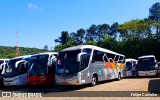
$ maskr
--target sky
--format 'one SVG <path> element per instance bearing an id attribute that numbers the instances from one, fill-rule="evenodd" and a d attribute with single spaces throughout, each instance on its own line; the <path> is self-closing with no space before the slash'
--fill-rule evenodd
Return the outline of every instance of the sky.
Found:
<path id="1" fill-rule="evenodd" d="M 61 36 L 61 31 L 68 31 L 69 33 L 74 32 L 81 28 L 87 29 L 93 24 L 97 25 L 106 23 L 110 25 L 116 22 L 122 24 L 133 19 L 138 19 L 136 18 L 142 19 L 148 17 L 149 13 L 149 8 L 155 3 L 160 1 L 158 0 L 0 0 L 0 46 L 16 46 L 16 32 L 18 32 L 18 37 L 19 37 L 18 41 L 20 47 L 27 47 L 34 48 L 32 47 L 43 49 L 44 45 L 48 45 L 50 49 L 59 44 L 54 42 L 54 40 Z"/>

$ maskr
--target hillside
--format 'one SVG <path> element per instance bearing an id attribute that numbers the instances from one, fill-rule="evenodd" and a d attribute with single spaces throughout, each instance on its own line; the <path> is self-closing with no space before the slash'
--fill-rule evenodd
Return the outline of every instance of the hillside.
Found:
<path id="1" fill-rule="evenodd" d="M 0 59 L 5 58 L 11 58 L 15 57 L 16 51 L 16 47 L 2 46 L 0 46 Z M 23 47 L 19 47 L 20 51 L 20 55 L 27 55 L 40 53 L 45 52 L 47 52 L 47 50 L 35 48 L 29 48 Z"/>

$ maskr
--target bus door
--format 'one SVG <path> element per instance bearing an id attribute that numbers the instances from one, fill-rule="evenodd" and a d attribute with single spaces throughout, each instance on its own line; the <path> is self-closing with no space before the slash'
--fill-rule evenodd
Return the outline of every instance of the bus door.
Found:
<path id="1" fill-rule="evenodd" d="M 92 70 L 91 70 L 93 66 L 92 65 L 91 63 L 89 66 L 90 61 L 90 57 L 91 55 L 92 49 L 90 49 L 86 48 L 88 49 L 83 49 L 83 52 L 78 56 L 80 56 L 79 69 L 81 75 L 79 76 L 81 76 L 80 79 L 81 77 L 80 81 L 82 82 L 79 82 L 83 84 L 84 83 L 90 83 L 91 82 L 91 78 Z"/>
<path id="2" fill-rule="evenodd" d="M 48 67 L 48 75 L 47 79 L 48 77 L 48 82 L 52 82 L 50 83 L 54 82 L 55 84 L 55 78 L 54 80 L 55 76 L 55 71 L 56 61 L 56 57 L 53 55 L 51 55 L 49 59 L 49 60 L 48 64 L 49 62 Z"/>

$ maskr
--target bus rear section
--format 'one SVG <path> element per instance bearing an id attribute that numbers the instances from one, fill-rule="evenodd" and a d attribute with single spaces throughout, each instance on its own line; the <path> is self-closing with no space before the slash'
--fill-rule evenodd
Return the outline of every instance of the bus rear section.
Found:
<path id="1" fill-rule="evenodd" d="M 158 65 L 156 58 L 154 55 L 150 55 L 146 56 L 142 56 L 138 58 L 138 76 L 156 76 L 157 75 L 157 71 Z"/>
<path id="2" fill-rule="evenodd" d="M 0 86 L 4 86 L 3 82 L 3 78 L 5 73 L 6 67 L 7 69 L 7 64 L 9 60 L 10 59 L 0 59 Z"/>
<path id="3" fill-rule="evenodd" d="M 8 68 L 7 66 L 6 72 L 3 79 L 3 82 L 5 86 L 11 86 L 22 85 L 26 85 L 27 83 L 27 66 L 30 56 L 20 56 L 22 57 L 18 57 L 10 59 L 8 63 Z"/>
<path id="4" fill-rule="evenodd" d="M 126 77 L 138 76 L 138 72 L 137 65 L 138 60 L 134 59 L 126 59 L 126 68 L 125 66 L 126 73 Z"/>
<path id="5" fill-rule="evenodd" d="M 55 75 L 55 67 L 56 57 L 58 53 L 53 52 L 51 53 L 45 53 L 37 54 L 32 56 L 30 61 L 29 64 L 28 71 L 27 84 L 30 85 L 50 85 L 55 83 L 54 79 Z"/>
<path id="6" fill-rule="evenodd" d="M 94 46 L 90 45 L 79 45 L 81 46 L 77 46 L 64 49 L 60 51 L 57 58 L 56 73 L 56 84 L 63 85 L 75 85 L 88 84 L 88 83 L 94 86 L 95 85 L 100 81 L 115 79 L 121 80 L 121 77 L 124 77 L 123 72 L 125 65 L 124 60 L 125 62 L 125 56 L 114 52 L 109 50 Z"/>

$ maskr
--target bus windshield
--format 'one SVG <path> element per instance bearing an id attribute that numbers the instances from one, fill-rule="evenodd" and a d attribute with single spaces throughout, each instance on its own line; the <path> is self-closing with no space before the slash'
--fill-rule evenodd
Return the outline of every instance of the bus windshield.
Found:
<path id="1" fill-rule="evenodd" d="M 155 70 L 155 59 L 153 57 L 150 57 L 146 58 L 142 58 L 138 60 L 139 70 L 140 71 L 146 71 L 151 70 Z"/>
<path id="2" fill-rule="evenodd" d="M 47 54 L 42 54 L 44 55 L 40 55 L 32 56 L 30 62 L 29 60 L 28 75 L 31 76 L 35 76 L 46 75 L 47 74 L 47 70 L 48 68 L 47 67 L 49 55 Z"/>
<path id="3" fill-rule="evenodd" d="M 126 71 L 128 71 L 132 69 L 132 63 L 130 62 L 126 62 Z"/>
<path id="4" fill-rule="evenodd" d="M 16 68 L 15 69 L 15 64 L 17 61 L 22 60 L 22 58 L 19 58 L 10 60 L 9 59 L 8 66 L 6 69 L 5 77 L 13 77 L 18 75 L 19 73 L 18 67 Z"/>
<path id="5" fill-rule="evenodd" d="M 78 54 L 82 51 L 80 49 L 78 50 L 74 50 L 70 51 L 60 52 L 57 58 L 58 59 L 57 62 L 56 73 L 59 74 L 73 74 L 79 72 L 80 68 L 78 61 L 77 63 L 77 58 Z"/>

